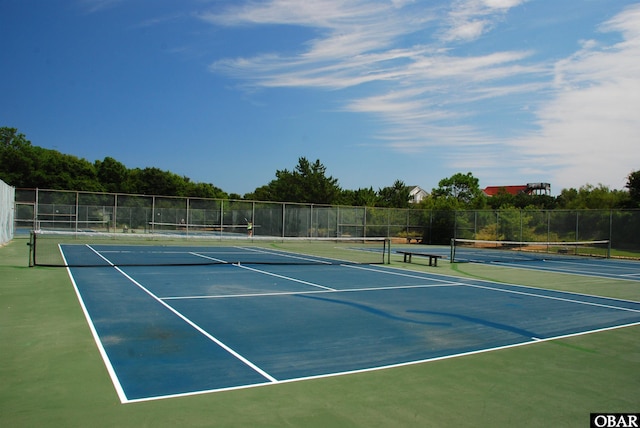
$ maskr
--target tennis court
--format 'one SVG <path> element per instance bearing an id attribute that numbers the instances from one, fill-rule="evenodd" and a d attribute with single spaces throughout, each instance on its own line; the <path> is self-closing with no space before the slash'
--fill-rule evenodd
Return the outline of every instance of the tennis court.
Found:
<path id="1" fill-rule="evenodd" d="M 378 259 L 379 251 L 332 245 L 320 256 L 276 248 L 230 245 L 212 248 L 199 246 L 121 245 L 99 243 L 59 246 L 80 302 L 114 386 L 123 403 L 270 385 L 375 370 L 518 346 L 597 331 L 640 324 L 640 302 L 556 291 L 396 268 L 368 261 Z M 367 254 L 367 261 L 348 262 L 341 253 Z"/>

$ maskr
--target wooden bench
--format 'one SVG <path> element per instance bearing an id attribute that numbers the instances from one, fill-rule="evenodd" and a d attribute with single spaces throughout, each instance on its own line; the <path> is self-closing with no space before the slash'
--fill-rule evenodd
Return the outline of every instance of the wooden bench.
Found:
<path id="1" fill-rule="evenodd" d="M 436 266 L 437 268 L 437 263 L 438 259 L 444 257 L 441 255 L 429 254 L 420 252 L 410 251 L 396 251 L 400 254 L 403 254 L 405 263 L 411 263 L 413 255 L 421 257 L 429 258 L 429 266 Z"/>

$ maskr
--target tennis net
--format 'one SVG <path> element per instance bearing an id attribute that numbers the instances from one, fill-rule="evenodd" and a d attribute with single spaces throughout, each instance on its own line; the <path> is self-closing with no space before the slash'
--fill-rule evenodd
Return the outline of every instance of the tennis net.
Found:
<path id="1" fill-rule="evenodd" d="M 566 259 L 572 257 L 587 257 L 610 258 L 610 240 L 555 242 L 500 241 L 465 239 L 451 239 L 451 262 L 472 262 L 485 263 L 530 261 L 554 259 Z"/>
<path id="2" fill-rule="evenodd" d="M 29 266 L 87 267 L 112 266 L 176 266 L 234 264 L 330 265 L 335 264 L 377 264 L 390 263 L 390 241 L 385 238 L 319 238 L 259 237 L 217 235 L 213 237 L 198 235 L 143 234 L 45 231 L 32 231 L 30 240 Z"/>

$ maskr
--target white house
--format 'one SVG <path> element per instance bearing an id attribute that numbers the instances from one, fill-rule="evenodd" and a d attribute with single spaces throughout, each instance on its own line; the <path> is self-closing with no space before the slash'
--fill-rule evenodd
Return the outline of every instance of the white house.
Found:
<path id="1" fill-rule="evenodd" d="M 412 203 L 420 203 L 424 198 L 428 196 L 428 193 L 424 190 L 418 186 L 409 186 L 411 189 L 409 193 L 409 202 Z"/>

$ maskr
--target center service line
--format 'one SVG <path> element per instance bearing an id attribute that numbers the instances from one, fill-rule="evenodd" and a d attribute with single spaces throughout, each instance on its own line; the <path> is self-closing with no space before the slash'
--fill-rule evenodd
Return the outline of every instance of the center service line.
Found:
<path id="1" fill-rule="evenodd" d="M 159 298 L 141 284 L 134 279 L 121 269 L 113 264 L 112 262 L 103 256 L 97 251 L 88 245 L 89 248 L 113 267 L 121 274 L 137 286 L 154 299 L 206 337 L 221 347 L 260 374 L 271 382 L 275 383 L 279 381 L 269 374 L 240 354 L 210 334 L 185 316 Z"/>
<path id="2" fill-rule="evenodd" d="M 272 255 L 276 255 L 279 257 L 291 258 L 300 260 L 309 261 L 323 265 L 330 265 L 331 263 L 325 260 L 322 260 L 318 258 L 314 258 L 306 257 L 302 255 L 289 253 L 285 251 L 279 250 L 273 250 L 269 251 L 257 248 L 245 247 L 234 247 L 246 250 L 263 254 Z"/>
<path id="3" fill-rule="evenodd" d="M 287 280 L 323 289 L 329 291 L 337 291 L 339 290 L 310 282 L 294 278 L 265 271 L 245 266 L 239 263 L 232 266 L 234 266 L 251 271 L 258 273 L 276 277 Z"/>

